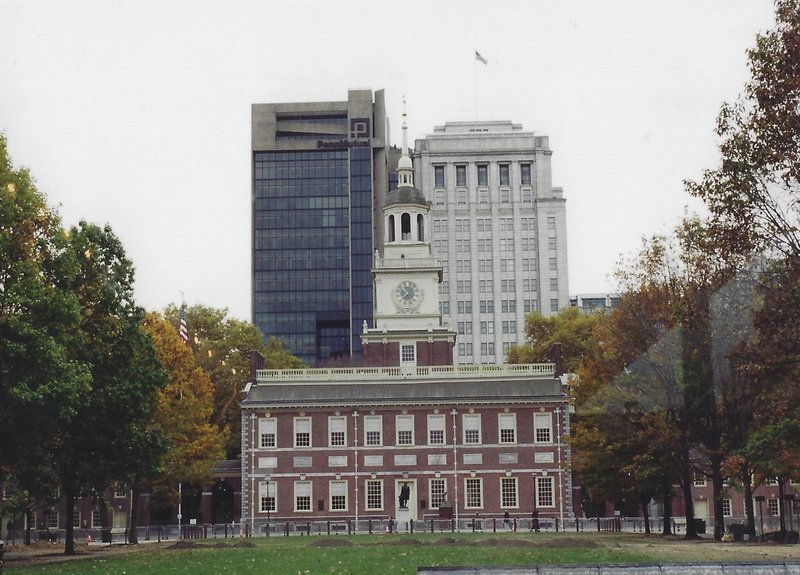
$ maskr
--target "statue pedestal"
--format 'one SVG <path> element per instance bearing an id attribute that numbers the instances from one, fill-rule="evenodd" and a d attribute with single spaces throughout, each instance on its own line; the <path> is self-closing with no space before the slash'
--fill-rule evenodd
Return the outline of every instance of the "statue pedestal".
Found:
<path id="1" fill-rule="evenodd" d="M 396 528 L 398 533 L 403 532 L 410 532 L 410 527 L 409 522 L 411 519 L 411 514 L 409 508 L 397 508 L 396 524 Z"/>

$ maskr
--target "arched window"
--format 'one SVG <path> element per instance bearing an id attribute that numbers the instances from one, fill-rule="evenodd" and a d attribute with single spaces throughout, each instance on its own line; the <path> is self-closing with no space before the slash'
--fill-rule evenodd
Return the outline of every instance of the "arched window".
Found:
<path id="1" fill-rule="evenodd" d="M 425 241 L 424 234 L 424 217 L 422 214 L 418 214 L 417 219 L 418 241 L 422 242 Z"/>
<path id="2" fill-rule="evenodd" d="M 408 240 L 412 239 L 411 234 L 411 221 L 410 214 L 404 212 L 401 216 L 401 240 Z"/>
<path id="3" fill-rule="evenodd" d="M 395 218 L 393 214 L 388 217 L 388 242 L 395 242 Z"/>

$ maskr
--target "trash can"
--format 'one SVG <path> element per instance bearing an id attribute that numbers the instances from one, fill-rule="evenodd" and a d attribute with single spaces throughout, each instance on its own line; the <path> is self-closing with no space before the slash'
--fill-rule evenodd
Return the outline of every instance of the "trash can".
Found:
<path id="1" fill-rule="evenodd" d="M 728 532 L 732 535 L 734 542 L 740 542 L 744 541 L 744 537 L 746 530 L 746 525 L 739 523 L 732 523 L 728 525 Z"/>
<path id="2" fill-rule="evenodd" d="M 699 518 L 695 518 L 694 521 L 695 528 L 697 533 L 700 534 L 705 534 L 706 532 L 706 521 L 703 519 Z"/>

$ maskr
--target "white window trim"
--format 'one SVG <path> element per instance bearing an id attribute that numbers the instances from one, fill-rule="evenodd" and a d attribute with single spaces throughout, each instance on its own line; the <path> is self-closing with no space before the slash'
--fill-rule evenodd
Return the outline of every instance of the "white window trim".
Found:
<path id="1" fill-rule="evenodd" d="M 363 419 L 364 428 L 363 431 L 363 445 L 365 448 L 374 447 L 381 447 L 384 445 L 383 420 L 382 416 L 378 415 L 365 415 Z M 377 444 L 369 444 L 367 440 L 367 433 L 371 431 L 374 432 L 375 430 L 370 428 L 370 422 L 378 421 L 378 425 L 379 441 Z"/>
<path id="2" fill-rule="evenodd" d="M 536 477 L 535 492 L 536 504 L 538 508 L 556 508 L 556 501 L 555 482 L 554 477 L 550 476 L 545 477 Z M 540 494 L 540 481 L 544 481 L 549 482 L 550 486 L 550 492 L 552 496 L 552 504 L 546 505 L 541 503 Z"/>
<path id="3" fill-rule="evenodd" d="M 329 480 L 329 493 L 328 510 L 334 513 L 346 513 L 349 509 L 349 486 L 347 480 Z M 344 487 L 344 509 L 333 509 L 334 484 L 342 484 Z"/>
<path id="4" fill-rule="evenodd" d="M 540 412 L 538 413 L 534 413 L 533 421 L 534 429 L 534 443 L 539 444 L 548 444 L 548 445 L 553 443 L 553 429 L 552 412 Z M 538 436 L 537 430 L 546 428 L 543 426 L 537 426 L 537 418 L 544 418 L 545 416 L 549 418 L 549 426 L 547 426 L 550 432 L 550 437 L 549 441 L 539 441 Z"/>
<path id="5" fill-rule="evenodd" d="M 482 423 L 480 414 L 462 414 L 462 441 L 464 445 L 482 445 Z M 467 442 L 467 434 L 468 428 L 466 424 L 467 420 L 477 421 L 478 441 L 476 442 Z M 470 427 L 469 430 L 474 429 Z"/>
<path id="6" fill-rule="evenodd" d="M 484 493 L 483 478 L 465 477 L 463 486 L 464 507 L 466 509 L 484 509 Z M 480 501 L 478 506 L 472 506 L 467 504 L 469 498 L 467 485 L 471 482 L 477 482 L 479 486 L 480 492 Z"/>
<path id="7" fill-rule="evenodd" d="M 428 441 L 428 445 L 447 445 L 446 422 L 446 416 L 443 414 L 429 414 L 427 417 Z M 442 441 L 441 443 L 435 443 L 431 442 L 431 431 L 436 431 L 440 430 L 435 428 L 431 425 L 431 421 L 435 421 L 437 420 L 441 421 Z"/>
<path id="8" fill-rule="evenodd" d="M 519 483 L 517 477 L 501 477 L 499 480 L 499 487 L 500 503 L 501 509 L 519 509 Z M 509 506 L 503 505 L 503 482 L 510 481 L 514 483 L 514 495 L 515 503 Z"/>
<path id="9" fill-rule="evenodd" d="M 406 414 L 402 415 L 396 415 L 395 427 L 396 435 L 395 440 L 396 446 L 403 447 L 415 446 L 415 419 L 413 414 Z M 405 443 L 401 444 L 399 435 L 401 431 L 410 431 L 411 435 L 410 443 Z M 401 421 L 410 421 L 410 429 L 401 429 Z"/>
<path id="10" fill-rule="evenodd" d="M 417 351 L 415 342 L 400 342 L 400 362 L 402 366 L 417 366 Z M 405 359 L 404 350 L 410 348 L 412 352 L 413 357 L 410 359 Z"/>
<path id="11" fill-rule="evenodd" d="M 305 513 L 309 513 L 313 512 L 313 486 L 312 481 L 295 481 L 293 490 L 294 509 L 295 512 Z M 308 485 L 309 509 L 298 509 L 297 505 L 299 496 L 298 491 L 298 486 L 304 485 Z"/>
<path id="12" fill-rule="evenodd" d="M 384 507 L 384 481 L 381 479 L 367 479 L 365 483 L 364 490 L 365 502 L 364 500 L 365 510 L 368 511 L 383 511 Z M 368 487 L 371 482 L 374 482 L 380 484 L 380 507 L 369 507 L 369 500 L 370 496 Z"/>
<path id="13" fill-rule="evenodd" d="M 258 447 L 261 449 L 273 449 L 277 447 L 277 418 L 268 417 L 270 418 L 260 418 L 258 423 L 259 429 L 259 434 Z M 274 440 L 274 445 L 265 447 L 263 444 L 263 437 L 272 433 Z"/>
<path id="14" fill-rule="evenodd" d="M 313 429 L 311 417 L 305 416 L 300 417 L 293 417 L 293 445 L 295 448 L 304 449 L 313 447 L 313 436 L 312 431 Z M 298 424 L 307 421 L 308 423 L 308 445 L 298 445 L 297 441 L 298 437 Z"/>
<path id="15" fill-rule="evenodd" d="M 348 444 L 347 439 L 348 434 L 347 431 L 347 420 L 345 416 L 328 416 L 328 441 L 329 447 L 347 447 Z M 340 421 L 340 419 L 343 423 L 343 429 L 341 430 L 344 434 L 344 443 L 341 445 L 333 445 L 332 438 L 332 433 L 339 430 L 333 430 L 333 421 Z"/>
<path id="16" fill-rule="evenodd" d="M 277 489 L 277 483 L 274 481 L 263 481 L 259 483 L 259 494 L 258 505 L 259 513 L 267 514 L 268 513 L 274 513 L 278 511 L 277 502 L 278 504 Z M 269 512 L 262 507 L 262 499 L 270 497 L 271 495 L 274 500 L 274 509 L 270 510 Z"/>
<path id="17" fill-rule="evenodd" d="M 440 507 L 438 505 L 434 506 L 433 501 L 434 494 L 433 487 L 434 482 L 439 482 L 443 483 L 444 488 L 443 492 L 444 496 L 442 501 L 445 502 L 447 501 L 447 480 L 444 478 L 429 478 L 428 485 L 428 490 L 430 502 L 431 503 L 430 507 L 433 509 L 437 509 Z"/>
<path id="18" fill-rule="evenodd" d="M 513 445 L 518 443 L 518 434 L 516 413 L 498 413 L 498 443 L 505 445 Z M 513 441 L 504 441 L 502 438 L 502 429 L 513 429 L 514 439 Z M 502 427 L 501 423 L 505 418 L 509 421 L 513 421 L 513 427 Z"/>

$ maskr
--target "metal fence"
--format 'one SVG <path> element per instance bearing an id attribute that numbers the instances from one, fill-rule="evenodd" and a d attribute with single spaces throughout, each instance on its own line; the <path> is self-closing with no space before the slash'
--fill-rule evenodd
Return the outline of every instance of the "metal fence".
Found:
<path id="1" fill-rule="evenodd" d="M 412 521 L 394 521 L 387 518 L 328 520 L 305 520 L 295 521 L 258 519 L 253 522 L 238 522 L 217 524 L 149 526 L 136 528 L 139 542 L 176 540 L 245 537 L 373 534 L 388 534 L 391 526 L 392 533 L 440 533 L 557 532 L 618 532 L 641 533 L 646 532 L 646 521 L 642 518 L 630 517 L 572 518 L 510 518 L 506 520 L 502 517 L 461 517 L 457 520 L 431 516 Z M 122 528 L 74 528 L 75 542 L 89 544 L 123 544 L 129 542 L 129 530 Z M 31 542 L 44 541 L 64 543 L 65 529 L 37 529 L 31 531 Z M 757 535 L 777 531 L 780 526 L 780 517 L 755 518 Z M 6 533 L 6 544 L 19 544 L 25 541 L 25 530 L 13 530 Z M 683 517 L 671 518 L 672 532 L 679 535 L 685 532 L 687 520 Z M 659 533 L 663 531 L 663 517 L 649 518 L 650 532 Z M 726 530 L 733 526 L 747 523 L 744 516 L 725 517 Z M 699 533 L 713 533 L 713 523 L 707 525 L 705 519 L 699 519 L 697 524 Z M 786 527 L 791 530 L 799 527 L 796 521 L 790 522 L 787 516 Z"/>

